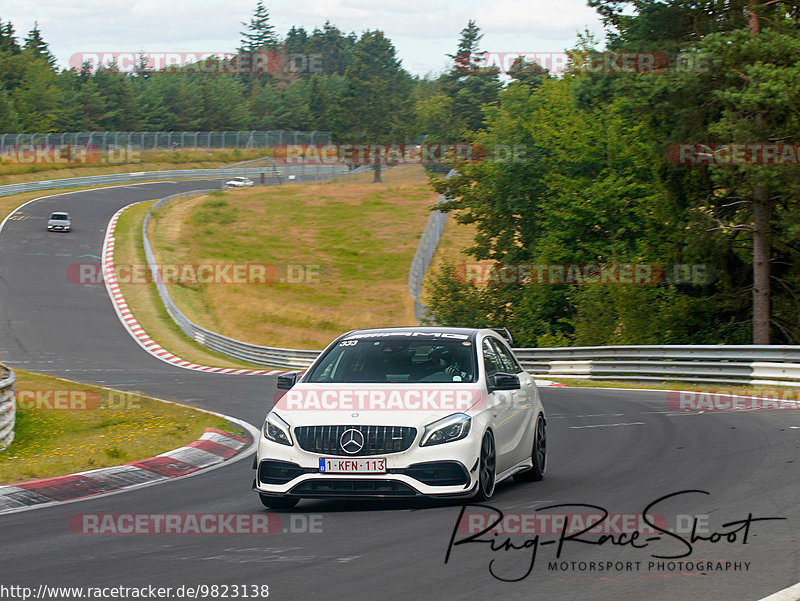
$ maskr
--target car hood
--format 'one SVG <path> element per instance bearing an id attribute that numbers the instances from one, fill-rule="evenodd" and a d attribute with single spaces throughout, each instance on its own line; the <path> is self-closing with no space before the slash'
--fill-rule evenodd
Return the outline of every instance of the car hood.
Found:
<path id="1" fill-rule="evenodd" d="M 71 225 L 71 221 L 69 220 L 54 220 L 50 219 L 52 220 L 48 220 L 48 225 L 55 225 L 53 226 L 62 225 L 67 226 Z"/>
<path id="2" fill-rule="evenodd" d="M 306 384 L 300 383 L 288 391 L 278 390 L 273 410 L 292 426 L 360 424 L 367 425 L 388 425 L 422 427 L 438 419 L 457 413 L 473 414 L 484 407 L 486 396 L 479 384 L 428 383 L 424 384 Z"/>

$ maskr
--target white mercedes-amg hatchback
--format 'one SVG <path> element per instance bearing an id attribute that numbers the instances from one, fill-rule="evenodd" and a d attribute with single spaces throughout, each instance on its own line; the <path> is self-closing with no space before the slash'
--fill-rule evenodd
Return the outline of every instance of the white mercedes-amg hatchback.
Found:
<path id="1" fill-rule="evenodd" d="M 302 498 L 380 498 L 439 497 L 489 499 L 497 483 L 512 476 L 519 481 L 541 481 L 546 469 L 546 417 L 532 376 L 522 369 L 503 336 L 491 329 L 420 327 L 352 331 L 331 342 L 304 374 L 292 373 L 278 378 L 278 388 L 285 392 L 265 418 L 258 446 L 254 487 L 265 507 L 291 508 Z"/>

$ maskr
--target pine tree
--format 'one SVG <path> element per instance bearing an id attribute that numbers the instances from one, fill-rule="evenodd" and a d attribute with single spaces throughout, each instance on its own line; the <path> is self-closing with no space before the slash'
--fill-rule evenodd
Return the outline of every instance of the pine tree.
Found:
<path id="1" fill-rule="evenodd" d="M 308 39 L 308 35 L 303 27 L 298 28 L 293 25 L 287 34 L 285 42 L 286 49 L 289 54 L 306 54 L 306 46 Z"/>
<path id="2" fill-rule="evenodd" d="M 278 43 L 278 39 L 274 31 L 274 26 L 269 23 L 269 12 L 264 5 L 262 0 L 258 0 L 253 18 L 250 20 L 249 24 L 242 22 L 246 27 L 248 31 L 240 32 L 242 36 L 240 49 L 238 49 L 240 53 L 250 53 L 258 51 L 265 48 L 271 50 L 275 48 Z"/>
<path id="3" fill-rule="evenodd" d="M 23 50 L 31 52 L 34 56 L 44 58 L 50 67 L 54 69 L 56 61 L 55 58 L 51 53 L 47 44 L 43 39 L 37 22 L 35 22 L 33 28 L 24 39 L 24 43 Z"/>
<path id="4" fill-rule="evenodd" d="M 5 24 L 0 21 L 0 52 L 10 52 L 17 55 L 21 50 L 21 49 L 17 41 L 13 25 L 10 21 Z"/>
<path id="5" fill-rule="evenodd" d="M 486 53 L 478 49 L 482 35 L 474 20 L 470 20 L 462 31 L 456 55 L 446 55 L 454 60 L 454 67 L 440 78 L 443 92 L 453 99 L 455 115 L 468 131 L 478 131 L 483 121 L 482 106 L 495 102 L 502 86 L 499 77 L 499 72 L 497 68 L 488 69 L 481 64 Z"/>
<path id="6" fill-rule="evenodd" d="M 480 28 L 476 24 L 475 20 L 470 20 L 465 28 L 461 32 L 458 49 L 456 55 L 446 55 L 450 58 L 454 60 L 454 70 L 460 73 L 473 73 L 483 57 L 487 53 L 479 51 L 479 43 L 483 36 L 480 32 Z"/>
<path id="7" fill-rule="evenodd" d="M 346 69 L 347 87 L 337 109 L 338 115 L 333 116 L 334 123 L 333 130 L 344 133 L 354 142 L 373 144 L 394 143 L 405 140 L 406 126 L 405 119 L 408 114 L 410 78 L 402 68 L 392 43 L 380 30 L 364 32 L 354 48 L 352 60 Z M 376 164 L 374 181 L 381 181 L 381 164 Z"/>

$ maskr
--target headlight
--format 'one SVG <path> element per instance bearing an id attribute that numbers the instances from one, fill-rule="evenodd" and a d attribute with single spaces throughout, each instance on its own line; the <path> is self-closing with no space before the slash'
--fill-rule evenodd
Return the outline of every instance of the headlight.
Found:
<path id="1" fill-rule="evenodd" d="M 266 418 L 262 429 L 264 436 L 271 441 L 281 444 L 289 446 L 293 445 L 291 438 L 289 425 L 275 413 L 269 413 Z"/>
<path id="2" fill-rule="evenodd" d="M 465 438 L 469 433 L 471 425 L 471 417 L 465 414 L 458 413 L 441 419 L 426 426 L 419 446 L 430 446 L 459 440 Z"/>

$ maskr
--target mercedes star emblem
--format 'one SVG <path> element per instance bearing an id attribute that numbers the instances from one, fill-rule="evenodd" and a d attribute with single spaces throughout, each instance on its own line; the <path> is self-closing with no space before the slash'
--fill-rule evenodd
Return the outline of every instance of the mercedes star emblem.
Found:
<path id="1" fill-rule="evenodd" d="M 364 443 L 364 436 L 359 430 L 352 428 L 343 432 L 340 438 L 340 445 L 343 451 L 348 454 L 355 454 L 362 450 Z"/>

